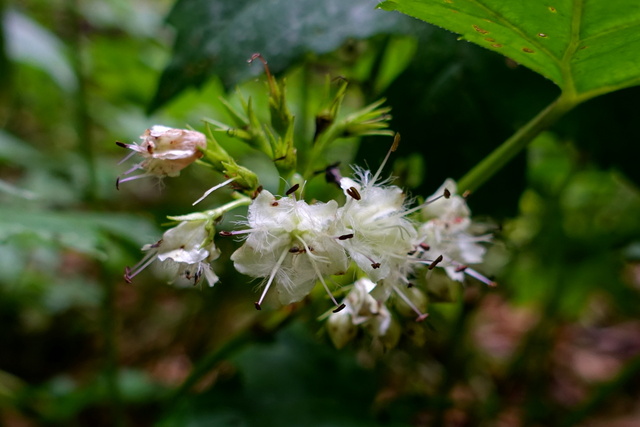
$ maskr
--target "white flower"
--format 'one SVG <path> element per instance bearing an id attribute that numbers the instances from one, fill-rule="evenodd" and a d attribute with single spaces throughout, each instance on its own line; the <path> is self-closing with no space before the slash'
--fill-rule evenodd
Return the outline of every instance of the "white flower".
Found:
<path id="1" fill-rule="evenodd" d="M 287 304 L 301 300 L 311 291 L 317 280 L 321 281 L 327 292 L 331 295 L 323 277 L 330 275 L 345 274 L 347 267 L 347 257 L 334 232 L 337 209 L 337 202 L 308 204 L 304 201 L 289 197 L 277 198 L 264 189 L 250 205 L 247 222 L 249 229 L 225 234 L 248 234 L 245 242 L 231 257 L 237 270 L 252 277 L 261 277 L 266 279 L 265 290 L 256 305 L 258 309 L 271 285 L 274 284 L 280 304 Z"/>
<path id="2" fill-rule="evenodd" d="M 413 248 L 413 244 L 417 235 L 413 224 L 406 218 L 405 195 L 399 187 L 376 184 L 377 175 L 372 178 L 369 171 L 356 169 L 357 181 L 347 178 L 342 178 L 339 183 L 347 196 L 346 204 L 338 210 L 339 222 L 344 234 L 352 237 L 339 241 L 348 252 L 351 258 L 374 282 L 388 277 L 392 271 L 399 269 L 406 260 L 406 256 Z"/>
<path id="3" fill-rule="evenodd" d="M 122 175 L 127 175 L 139 169 L 144 169 L 144 174 L 132 176 L 117 180 L 117 186 L 121 183 L 148 176 L 164 177 L 165 176 L 174 177 L 179 175 L 180 171 L 203 156 L 201 149 L 205 149 L 207 144 L 205 135 L 199 132 L 156 125 L 149 129 L 140 137 L 143 141 L 139 144 L 126 144 L 119 142 L 115 144 L 133 151 L 121 161 L 121 163 L 136 153 L 143 157 L 143 161 L 135 165 Z"/>
<path id="4" fill-rule="evenodd" d="M 213 227 L 210 220 L 192 220 L 182 222 L 177 226 L 166 231 L 161 240 L 154 244 L 146 245 L 141 249 L 148 254 L 132 269 L 126 268 L 125 279 L 128 282 L 157 259 L 174 278 L 171 283 L 181 276 L 197 285 L 203 275 L 211 287 L 219 280 L 209 263 L 219 257 L 220 253 L 213 241 Z"/>
<path id="5" fill-rule="evenodd" d="M 472 275 L 487 283 L 493 283 L 473 270 L 468 269 L 468 265 L 482 263 L 486 248 L 479 243 L 490 241 L 490 235 L 475 236 L 469 232 L 472 222 L 470 218 L 470 211 L 464 199 L 456 194 L 456 183 L 449 178 L 431 198 L 434 202 L 426 204 L 422 209 L 422 216 L 428 220 L 420 226 L 418 231 L 419 255 L 430 258 L 432 262 L 442 256 L 437 265 L 444 268 L 447 274 L 452 280 L 463 281 L 465 273 Z M 449 198 L 437 198 L 446 191 L 450 193 Z"/>
<path id="6" fill-rule="evenodd" d="M 339 312 L 331 314 L 327 320 L 329 337 L 337 348 L 341 348 L 356 336 L 358 327 L 363 328 L 368 334 L 384 343 L 387 348 L 394 347 L 399 338 L 399 334 L 391 314 L 383 302 L 375 299 L 370 293 L 377 285 L 365 277 L 354 282 L 352 289 L 344 300 L 345 309 Z"/>

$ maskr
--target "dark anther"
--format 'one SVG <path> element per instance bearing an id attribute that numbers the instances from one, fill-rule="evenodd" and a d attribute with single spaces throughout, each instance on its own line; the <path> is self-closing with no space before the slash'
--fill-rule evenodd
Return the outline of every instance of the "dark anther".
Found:
<path id="1" fill-rule="evenodd" d="M 346 193 L 354 199 L 357 200 L 361 200 L 361 196 L 357 189 L 355 187 L 351 187 L 346 190 Z"/>
<path id="2" fill-rule="evenodd" d="M 276 207 L 279 205 L 278 201 L 274 201 L 271 205 L 271 206 Z"/>
<path id="3" fill-rule="evenodd" d="M 161 247 L 159 246 L 163 243 L 163 239 L 161 239 L 155 243 L 151 245 L 151 248 L 156 248 Z"/>
<path id="4" fill-rule="evenodd" d="M 220 231 L 219 234 L 221 236 L 232 236 L 233 234 L 232 232 L 226 231 Z"/>
<path id="5" fill-rule="evenodd" d="M 414 284 L 410 282 L 408 283 L 407 284 L 407 288 L 411 288 L 414 287 Z"/>
<path id="6" fill-rule="evenodd" d="M 124 279 L 127 283 L 131 284 L 132 282 L 130 275 L 131 272 L 129 267 L 128 266 L 124 268 L 126 269 L 125 270 Z"/>
<path id="7" fill-rule="evenodd" d="M 333 118 L 329 115 L 324 115 L 322 114 L 315 117 L 315 130 L 313 140 L 314 142 L 318 139 L 319 135 L 323 133 L 333 122 Z"/>
<path id="8" fill-rule="evenodd" d="M 293 193 L 297 191 L 299 189 L 300 185 L 296 183 L 296 184 L 291 187 L 291 188 L 287 190 L 285 194 L 288 196 Z"/>
<path id="9" fill-rule="evenodd" d="M 450 191 L 446 188 L 444 190 L 444 197 L 447 199 L 449 199 L 451 195 Z"/>
<path id="10" fill-rule="evenodd" d="M 261 185 L 258 187 L 257 187 L 252 196 L 252 199 L 255 199 L 263 190 L 263 186 Z"/>
<path id="11" fill-rule="evenodd" d="M 340 181 L 342 178 L 339 168 L 340 162 L 335 163 L 330 165 L 324 170 L 325 174 L 325 179 L 327 183 L 333 183 L 340 187 Z"/>
<path id="12" fill-rule="evenodd" d="M 119 141 L 114 142 L 119 146 L 123 148 L 128 148 L 128 144 L 123 143 Z"/>
<path id="13" fill-rule="evenodd" d="M 417 322 L 421 322 L 425 320 L 428 316 L 428 313 L 425 313 L 417 317 L 415 321 Z"/>
<path id="14" fill-rule="evenodd" d="M 149 154 L 153 154 L 153 148 L 154 148 L 152 144 L 150 143 L 151 144 L 147 145 L 147 150 Z"/>
<path id="15" fill-rule="evenodd" d="M 341 240 L 345 240 L 350 239 L 354 237 L 354 234 L 350 233 L 352 234 L 347 234 L 339 236 L 338 239 Z"/>
<path id="16" fill-rule="evenodd" d="M 196 285 L 200 280 L 202 273 L 199 269 L 194 275 L 194 285 Z"/>
<path id="17" fill-rule="evenodd" d="M 430 270 L 434 269 L 437 265 L 439 263 L 443 260 L 443 256 L 441 255 L 439 255 L 428 267 L 429 271 Z"/>
<path id="18" fill-rule="evenodd" d="M 397 149 L 399 145 L 401 138 L 401 134 L 396 132 L 394 136 L 394 138 L 392 146 L 390 151 L 394 153 Z"/>
<path id="19" fill-rule="evenodd" d="M 456 266 L 455 272 L 461 272 L 465 271 L 468 267 L 467 265 L 461 265 L 457 267 Z"/>
<path id="20" fill-rule="evenodd" d="M 120 178 L 119 176 L 116 181 L 116 189 L 119 190 L 119 186 Z"/>
<path id="21" fill-rule="evenodd" d="M 289 249 L 289 253 L 295 254 L 299 254 L 307 252 L 306 251 L 306 249 L 297 247 L 298 246 L 295 246 Z"/>
<path id="22" fill-rule="evenodd" d="M 339 312 L 345 308 L 347 306 L 343 303 L 335 309 L 334 308 L 333 313 L 335 313 Z"/>
<path id="23" fill-rule="evenodd" d="M 259 302 L 255 302 L 254 305 L 256 309 L 257 310 L 261 310 L 261 306 Z"/>
<path id="24" fill-rule="evenodd" d="M 430 245 L 424 243 L 420 243 L 420 248 L 424 250 L 425 251 L 431 250 L 430 249 Z"/>
<path id="25" fill-rule="evenodd" d="M 373 269 L 378 269 L 380 267 L 380 263 L 372 263 L 371 265 Z"/>

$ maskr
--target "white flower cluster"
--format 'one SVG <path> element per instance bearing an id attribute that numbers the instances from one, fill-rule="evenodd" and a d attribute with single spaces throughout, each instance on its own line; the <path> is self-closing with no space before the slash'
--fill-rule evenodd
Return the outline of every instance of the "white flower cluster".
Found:
<path id="1" fill-rule="evenodd" d="M 461 282 L 467 274 L 493 286 L 492 282 L 468 266 L 482 262 L 486 250 L 480 243 L 488 241 L 490 236 L 476 236 L 471 230 L 470 212 L 463 197 L 456 195 L 456 183 L 448 179 L 433 196 L 418 206 L 411 207 L 402 189 L 379 177 L 385 164 L 398 143 L 397 139 L 376 173 L 355 167 L 354 178 L 335 176 L 346 197 L 341 207 L 336 201 L 309 203 L 299 196 L 302 191 L 297 183 L 281 197 L 260 188 L 251 196 L 236 194 L 235 200 L 213 210 L 172 218 L 180 223 L 165 232 L 161 241 L 142 248 L 147 254 L 135 267 L 126 269 L 125 280 L 129 281 L 157 259 L 171 274 L 196 284 L 204 277 L 211 286 L 219 280 L 209 264 L 221 255 L 214 242 L 214 224 L 226 213 L 242 205 L 248 205 L 248 215 L 240 230 L 224 231 L 219 234 L 243 236 L 244 242 L 230 257 L 239 273 L 263 280 L 263 291 L 255 306 L 260 309 L 270 289 L 274 289 L 279 303 L 284 305 L 302 300 L 311 292 L 317 282 L 321 283 L 336 307 L 328 320 L 329 335 L 337 347 L 345 345 L 361 328 L 385 347 L 393 346 L 399 337 L 399 329 L 387 305 L 395 295 L 397 310 L 402 306 L 416 314 L 416 322 L 426 319 L 426 296 L 411 281 L 419 280 L 424 270 L 443 268 L 451 279 Z M 144 175 L 172 176 L 201 156 L 206 143 L 204 136 L 198 132 L 154 126 L 142 136 L 143 144 L 119 144 L 143 156 L 144 160 L 129 171 L 144 169 Z M 341 305 L 334 297 L 328 285 L 332 276 L 345 275 L 349 270 L 357 279 Z M 238 177 L 233 177 L 206 192 L 200 200 L 216 189 L 233 182 Z M 134 176 L 119 180 L 123 182 L 138 177 Z"/>

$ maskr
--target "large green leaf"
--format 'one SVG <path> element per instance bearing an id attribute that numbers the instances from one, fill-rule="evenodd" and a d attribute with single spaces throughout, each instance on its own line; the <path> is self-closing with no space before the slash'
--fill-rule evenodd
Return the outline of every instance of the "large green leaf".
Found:
<path id="1" fill-rule="evenodd" d="M 640 50 L 640 2 L 636 0 L 512 0 L 388 0 L 379 5 L 386 10 L 396 10 L 460 34 L 465 39 L 506 56 L 552 80 L 566 93 L 578 100 L 583 100 L 622 88 L 640 84 L 640 62 L 637 55 Z"/>
<path id="2" fill-rule="evenodd" d="M 295 0 L 179 0 L 167 19 L 178 31 L 172 60 L 163 73 L 151 109 L 156 109 L 189 86 L 200 86 L 213 74 L 218 75 L 226 88 L 263 72 L 259 65 L 247 66 L 247 59 L 258 51 L 268 60 L 272 72 L 279 72 L 309 53 L 324 53 L 333 51 L 350 38 L 363 39 L 379 33 L 406 32 L 412 21 L 399 15 L 386 14 L 375 9 L 375 0 Z"/>

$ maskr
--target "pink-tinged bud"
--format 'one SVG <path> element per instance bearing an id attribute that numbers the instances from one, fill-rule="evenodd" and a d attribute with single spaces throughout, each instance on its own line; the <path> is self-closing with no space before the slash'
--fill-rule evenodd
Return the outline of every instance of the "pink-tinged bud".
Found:
<path id="1" fill-rule="evenodd" d="M 137 144 L 127 144 L 116 142 L 119 146 L 129 149 L 143 157 L 143 161 L 135 165 L 122 175 L 127 175 L 139 169 L 144 170 L 143 174 L 127 177 L 123 179 L 119 179 L 117 184 L 148 176 L 165 177 L 165 176 L 174 177 L 179 175 L 180 171 L 203 156 L 202 149 L 206 149 L 207 143 L 205 135 L 200 132 L 182 129 L 177 129 L 156 125 L 144 132 L 141 138 L 143 143 Z M 123 161 L 129 158 L 134 153 L 130 153 Z"/>

